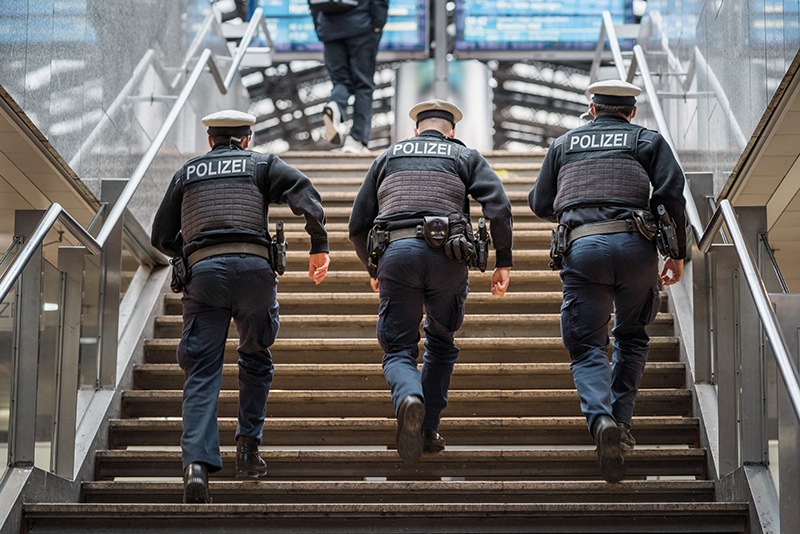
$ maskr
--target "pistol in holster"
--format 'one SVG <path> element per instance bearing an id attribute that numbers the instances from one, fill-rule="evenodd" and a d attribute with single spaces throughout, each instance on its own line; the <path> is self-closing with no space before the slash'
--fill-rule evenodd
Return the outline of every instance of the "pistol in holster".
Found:
<path id="1" fill-rule="evenodd" d="M 276 221 L 276 231 L 275 236 L 272 237 L 269 248 L 269 262 L 274 271 L 277 275 L 281 275 L 285 272 L 286 266 L 286 253 L 288 246 L 285 236 L 284 225 L 283 221 Z"/>
<path id="2" fill-rule="evenodd" d="M 562 267 L 562 258 L 568 247 L 568 240 L 569 227 L 560 223 L 552 230 L 550 246 L 550 256 L 551 260 L 549 265 L 552 270 L 560 270 Z"/>
<path id="3" fill-rule="evenodd" d="M 372 278 L 377 278 L 377 269 L 380 258 L 385 252 L 389 242 L 389 235 L 386 229 L 381 226 L 377 225 L 372 228 L 368 234 L 367 251 L 369 258 L 368 272 Z"/>
<path id="4" fill-rule="evenodd" d="M 488 265 L 489 247 L 491 242 L 484 217 L 480 217 L 477 224 L 478 230 L 474 235 L 475 239 L 476 253 L 473 267 L 484 273 Z"/>
<path id="5" fill-rule="evenodd" d="M 657 205 L 657 211 L 658 215 L 657 222 L 658 230 L 656 236 L 656 244 L 659 251 L 665 258 L 678 258 L 679 250 L 676 225 L 673 219 L 671 218 L 663 205 Z"/>
<path id="6" fill-rule="evenodd" d="M 171 290 L 175 293 L 182 293 L 189 284 L 191 276 L 191 270 L 185 257 L 183 255 L 174 257 L 169 261 L 172 267 L 172 275 L 170 285 Z"/>

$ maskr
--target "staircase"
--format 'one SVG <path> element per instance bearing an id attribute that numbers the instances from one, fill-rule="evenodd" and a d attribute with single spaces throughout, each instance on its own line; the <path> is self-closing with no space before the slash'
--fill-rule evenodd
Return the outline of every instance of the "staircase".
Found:
<path id="1" fill-rule="evenodd" d="M 144 361 L 135 367 L 134 388 L 123 394 L 122 418 L 109 421 L 109 449 L 96 452 L 95 480 L 83 484 L 82 503 L 25 505 L 26 532 L 350 532 L 529 532 L 590 533 L 631 532 L 749 532 L 746 504 L 715 502 L 715 483 L 707 479 L 706 452 L 699 445 L 699 422 L 692 414 L 692 394 L 684 388 L 686 373 L 666 303 L 651 329 L 652 347 L 634 417 L 635 451 L 627 457 L 627 480 L 609 485 L 598 476 L 593 444 L 586 429 L 559 334 L 560 280 L 547 266 L 550 224 L 533 217 L 527 206 L 527 195 L 538 171 L 539 157 L 495 152 L 488 156 L 504 183 L 514 206 L 514 265 L 509 293 L 501 300 L 489 295 L 490 273 L 471 272 L 466 319 L 456 341 L 462 351 L 453 376 L 449 404 L 440 428 L 448 449 L 412 465 L 403 463 L 393 448 L 396 428 L 389 391 L 381 371 L 381 352 L 375 337 L 378 300 L 347 238 L 347 221 L 354 196 L 373 158 L 326 153 L 294 153 L 283 158 L 309 175 L 321 192 L 328 216 L 332 268 L 324 284 L 316 287 L 307 277 L 308 238 L 302 230 L 303 222 L 284 207 L 272 207 L 270 219 L 287 221 L 289 271 L 280 278 L 281 331 L 272 351 L 276 366 L 262 448 L 269 472 L 263 481 L 236 481 L 233 477 L 236 401 L 235 330 L 231 329 L 219 407 L 224 469 L 211 478 L 212 505 L 182 505 L 180 414 L 183 374 L 174 360 L 182 325 L 180 296 L 165 294 L 165 314 L 156 319 L 155 337 L 144 342 Z"/>

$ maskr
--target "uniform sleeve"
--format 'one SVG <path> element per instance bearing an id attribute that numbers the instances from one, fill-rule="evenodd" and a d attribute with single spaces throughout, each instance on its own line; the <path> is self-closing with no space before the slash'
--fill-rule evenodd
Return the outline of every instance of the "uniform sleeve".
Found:
<path id="1" fill-rule="evenodd" d="M 260 161 L 259 166 L 266 163 L 267 170 L 264 174 L 267 182 L 261 191 L 267 191 L 266 197 L 269 203 L 287 204 L 295 215 L 303 215 L 306 221 L 305 229 L 311 238 L 311 244 L 310 253 L 329 252 L 327 231 L 325 227 L 326 217 L 321 201 L 320 195 L 308 177 L 276 156 L 272 156 L 271 160 Z"/>
<path id="2" fill-rule="evenodd" d="M 509 267 L 513 266 L 512 255 L 512 219 L 511 204 L 506 194 L 501 181 L 491 167 L 487 160 L 475 151 L 471 149 L 469 160 L 468 173 L 470 180 L 467 191 L 475 200 L 481 204 L 484 216 L 491 222 L 490 227 L 491 236 L 496 255 L 495 267 Z"/>
<path id="3" fill-rule="evenodd" d="M 653 191 L 651 196 L 650 207 L 655 215 L 657 205 L 663 204 L 673 220 L 675 221 L 678 232 L 679 258 L 685 258 L 686 252 L 686 227 L 685 199 L 683 193 L 685 181 L 685 176 L 672 151 L 664 138 L 659 134 L 655 134 L 651 144 L 653 152 L 647 171 L 653 186 Z"/>
<path id="4" fill-rule="evenodd" d="M 371 6 L 371 14 L 374 28 L 378 28 L 383 29 L 386 23 L 388 14 L 388 0 L 372 0 Z"/>
<path id="5" fill-rule="evenodd" d="M 557 192 L 557 180 L 558 176 L 557 159 L 557 146 L 554 144 L 548 151 L 543 162 L 535 184 L 528 196 L 528 203 L 530 208 L 534 214 L 543 219 L 555 222 L 557 219 L 554 208 L 554 203 Z"/>
<path id="6" fill-rule="evenodd" d="M 377 187 L 378 180 L 385 170 L 385 156 L 380 156 L 372 164 L 356 196 L 351 213 L 348 225 L 349 237 L 359 258 L 366 268 L 369 264 L 369 256 L 367 250 L 368 235 L 378 214 L 379 208 L 378 204 Z"/>
<path id="7" fill-rule="evenodd" d="M 182 254 L 182 241 L 178 237 L 181 227 L 181 207 L 183 194 L 180 180 L 182 170 L 178 170 L 173 177 L 158 209 L 154 218 L 151 233 L 151 244 L 165 254 L 174 257 Z"/>

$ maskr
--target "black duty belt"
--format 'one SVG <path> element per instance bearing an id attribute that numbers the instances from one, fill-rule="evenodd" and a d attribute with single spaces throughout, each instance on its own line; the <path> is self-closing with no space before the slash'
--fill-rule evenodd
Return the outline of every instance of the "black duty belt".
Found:
<path id="1" fill-rule="evenodd" d="M 408 227 L 406 228 L 402 228 L 389 231 L 389 239 L 389 243 L 403 239 L 411 238 L 415 238 L 422 237 L 417 227 Z"/>
<path id="2" fill-rule="evenodd" d="M 189 267 L 204 259 L 217 256 L 234 255 L 242 254 L 258 256 L 269 260 L 269 251 L 266 246 L 253 243 L 223 243 L 202 248 L 189 255 L 187 259 Z"/>
<path id="3" fill-rule="evenodd" d="M 617 220 L 586 224 L 577 227 L 569 231 L 567 235 L 567 248 L 574 241 L 582 237 L 593 235 L 612 234 L 616 233 L 635 232 L 639 231 L 633 219 L 627 219 L 625 220 Z"/>

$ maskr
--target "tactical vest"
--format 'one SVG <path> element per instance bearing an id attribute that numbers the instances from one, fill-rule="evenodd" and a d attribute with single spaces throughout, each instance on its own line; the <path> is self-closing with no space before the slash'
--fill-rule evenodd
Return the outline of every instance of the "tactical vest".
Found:
<path id="1" fill-rule="evenodd" d="M 554 210 L 558 215 L 569 208 L 613 205 L 646 208 L 650 197 L 650 181 L 647 172 L 636 159 L 638 140 L 642 127 L 630 124 L 595 122 L 575 129 L 566 134 L 562 144 L 562 162 L 558 175 L 557 195 L 554 201 Z"/>
<path id="2" fill-rule="evenodd" d="M 264 198 L 256 183 L 254 155 L 247 151 L 230 149 L 232 150 L 215 151 L 191 160 L 184 165 L 182 176 L 183 199 L 181 209 L 181 227 L 185 243 L 190 243 L 200 238 L 213 235 L 228 234 L 266 236 L 266 218 Z"/>
<path id="3" fill-rule="evenodd" d="M 388 150 L 385 178 L 378 185 L 379 218 L 385 218 L 397 213 L 422 212 L 444 215 L 456 212 L 463 212 L 466 199 L 466 187 L 457 172 L 456 162 L 462 148 L 456 143 L 434 137 L 415 137 L 392 145 Z"/>

